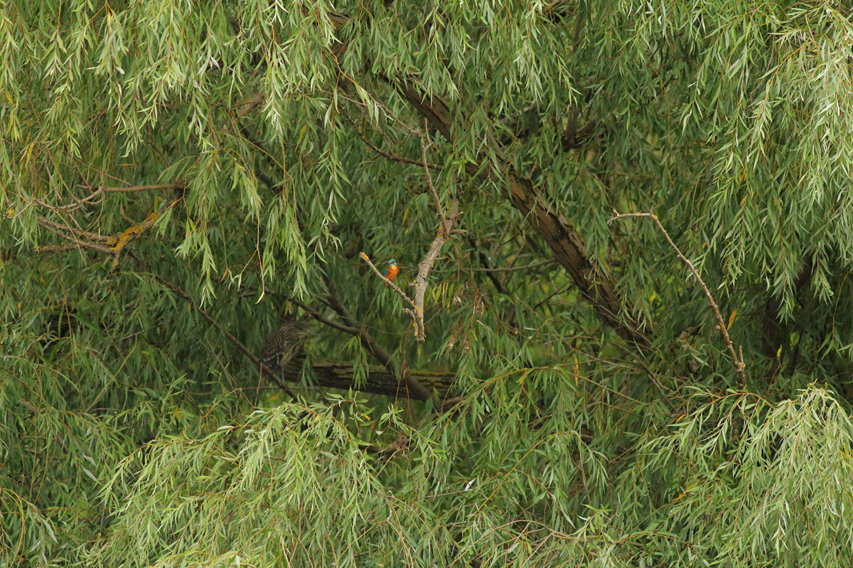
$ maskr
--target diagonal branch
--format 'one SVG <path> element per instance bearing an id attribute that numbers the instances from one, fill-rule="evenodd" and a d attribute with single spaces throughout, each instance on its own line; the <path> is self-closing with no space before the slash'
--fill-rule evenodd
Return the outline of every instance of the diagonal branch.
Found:
<path id="1" fill-rule="evenodd" d="M 369 258 L 366 253 L 362 252 L 358 255 L 380 278 L 417 311 L 418 305 L 408 297 L 403 290 L 398 287 L 393 281 L 385 277 L 375 266 Z"/>
<path id="2" fill-rule="evenodd" d="M 340 302 L 335 292 L 335 288 L 331 280 L 327 279 L 326 282 L 329 293 L 327 301 L 330 306 L 337 314 L 347 327 L 358 330 L 358 337 L 363 347 L 393 375 L 401 377 L 405 381 L 410 397 L 426 401 L 433 398 L 432 392 L 425 387 L 403 367 L 398 369 L 388 352 L 384 350 L 360 324 L 352 318 L 346 309 Z"/>
<path id="3" fill-rule="evenodd" d="M 279 376 L 270 369 L 262 364 L 258 357 L 236 338 L 194 301 L 192 297 L 176 285 L 170 283 L 158 275 L 154 274 L 153 278 L 163 286 L 171 290 L 180 297 L 186 301 L 207 321 L 221 332 L 241 352 L 252 362 L 255 367 L 260 369 L 261 373 L 269 378 L 282 390 L 290 396 L 293 400 L 297 399 L 296 394 L 285 384 L 280 380 Z"/>
<path id="4" fill-rule="evenodd" d="M 742 382 L 745 382 L 745 375 L 744 371 L 745 367 L 742 356 L 738 358 L 717 305 L 712 296 L 709 290 L 690 261 L 685 257 L 677 246 L 672 240 L 656 215 L 652 213 L 641 213 L 619 214 L 614 211 L 615 215 L 609 221 L 620 219 L 634 217 L 647 217 L 652 219 L 663 234 L 670 245 L 675 251 L 678 257 L 684 262 L 698 282 L 703 290 L 717 322 L 718 327 L 722 334 L 735 366 L 737 372 Z"/>

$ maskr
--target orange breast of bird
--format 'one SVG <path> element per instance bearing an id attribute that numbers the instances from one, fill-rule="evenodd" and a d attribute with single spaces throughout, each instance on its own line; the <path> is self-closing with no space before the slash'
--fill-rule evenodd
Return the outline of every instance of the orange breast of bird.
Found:
<path id="1" fill-rule="evenodd" d="M 394 264 L 390 264 L 386 272 L 385 276 L 388 280 L 393 281 L 396 277 L 399 271 L 398 265 Z M 386 281 L 385 285 L 386 289 L 388 287 L 388 283 Z"/>

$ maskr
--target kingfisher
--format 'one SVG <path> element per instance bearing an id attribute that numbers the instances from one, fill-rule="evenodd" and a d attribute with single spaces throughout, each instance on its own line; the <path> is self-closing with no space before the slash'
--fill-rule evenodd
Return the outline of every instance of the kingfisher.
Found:
<path id="1" fill-rule="evenodd" d="M 389 265 L 384 275 L 388 280 L 393 282 L 398 274 L 399 270 L 396 260 L 392 258 L 389 262 Z M 388 287 L 388 283 L 386 281 L 385 285 L 386 289 Z"/>

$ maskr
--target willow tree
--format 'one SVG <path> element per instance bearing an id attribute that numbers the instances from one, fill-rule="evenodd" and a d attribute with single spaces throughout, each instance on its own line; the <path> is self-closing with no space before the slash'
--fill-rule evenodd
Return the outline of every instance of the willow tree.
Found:
<path id="1" fill-rule="evenodd" d="M 842 2 L 638 1 L 282 2 L 25 2 L 6 0 L 0 18 L 1 205 L 0 566 L 383 566 L 614 565 L 836 566 L 849 560 L 853 532 L 850 445 L 853 225 L 853 96 L 850 10 Z M 262 366 L 260 350 L 282 315 L 295 332 L 267 346 L 297 338 L 273 370 Z M 401 269 L 392 285 L 382 277 L 392 257 Z"/>

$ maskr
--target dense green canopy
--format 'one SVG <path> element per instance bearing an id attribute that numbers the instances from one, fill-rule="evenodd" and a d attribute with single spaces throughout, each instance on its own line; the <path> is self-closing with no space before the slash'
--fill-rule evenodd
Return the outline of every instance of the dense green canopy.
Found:
<path id="1" fill-rule="evenodd" d="M 835 566 L 847 564 L 853 547 L 853 379 L 853 58 L 853 15 L 847 3 L 739 0 L 364 2 L 238 0 L 224 3 L 122 0 L 112 3 L 3 0 L 0 11 L 0 568 L 15 566 L 705 566 Z M 257 356 L 282 315 L 312 328 L 303 351 L 281 374 L 262 367 Z M 393 257 L 401 267 L 394 286 L 386 287 L 381 275 Z"/>

